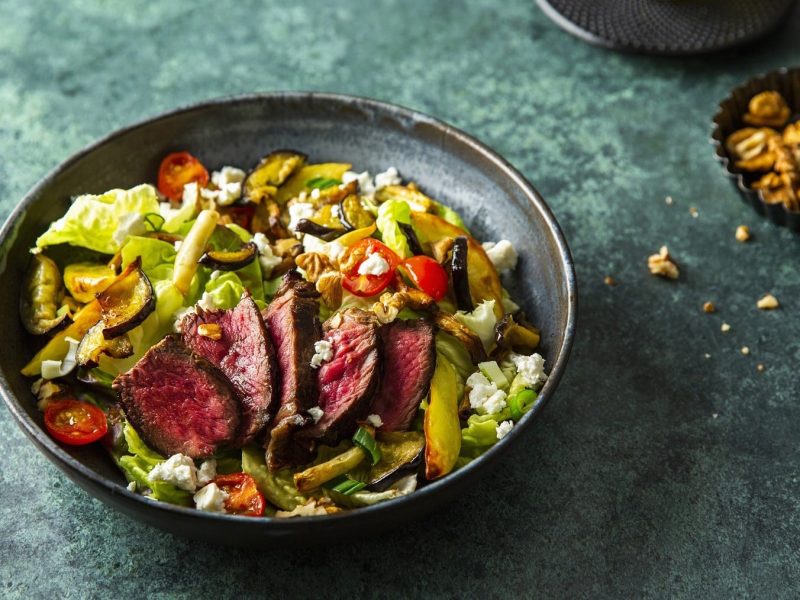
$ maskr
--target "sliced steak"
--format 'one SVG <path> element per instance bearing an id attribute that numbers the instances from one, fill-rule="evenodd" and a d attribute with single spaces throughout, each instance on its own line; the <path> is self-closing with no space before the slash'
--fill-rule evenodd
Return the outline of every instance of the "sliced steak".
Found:
<path id="1" fill-rule="evenodd" d="M 379 392 L 372 404 L 371 412 L 380 416 L 383 423 L 381 431 L 401 431 L 408 430 L 416 415 L 421 401 L 428 393 L 436 362 L 434 325 L 426 320 L 397 320 L 380 328 L 383 354 L 383 376 Z"/>
<path id="2" fill-rule="evenodd" d="M 269 421 L 270 415 L 274 412 L 277 389 L 276 377 L 277 371 L 275 352 L 258 309 L 249 294 L 245 294 L 237 306 L 230 310 L 204 310 L 198 307 L 195 313 L 188 314 L 180 323 L 183 341 L 190 349 L 208 360 L 220 369 L 232 384 L 242 405 L 242 418 L 235 446 L 242 446 L 253 440 Z M 200 334 L 197 327 L 202 324 L 216 324 L 219 328 L 219 339 Z"/>
<path id="3" fill-rule="evenodd" d="M 169 336 L 149 350 L 132 369 L 116 378 L 113 385 L 128 420 L 149 446 L 166 456 L 181 453 L 193 458 L 207 457 L 215 453 L 220 447 L 230 445 L 236 438 L 240 421 L 240 404 L 232 387 L 223 374 L 210 362 L 189 350 L 176 336 Z"/>
<path id="4" fill-rule="evenodd" d="M 331 360 L 321 365 L 317 373 L 319 389 L 319 406 L 323 412 L 321 419 L 298 434 L 299 438 L 309 438 L 335 445 L 342 437 L 350 437 L 355 432 L 356 420 L 367 416 L 371 401 L 380 383 L 381 374 L 379 350 L 378 325 L 375 315 L 354 307 L 331 317 L 324 325 L 324 339 L 332 344 L 333 356 Z"/>
<path id="5" fill-rule="evenodd" d="M 307 413 L 308 409 L 317 405 L 317 389 L 316 374 L 310 363 L 315 352 L 314 345 L 323 336 L 318 316 L 318 294 L 313 284 L 304 280 L 296 270 L 287 272 L 273 300 L 263 314 L 269 335 L 276 351 L 281 377 L 278 409 L 267 445 L 267 460 L 269 468 L 273 471 L 288 466 L 305 465 L 312 457 L 313 445 L 293 439 L 296 431 L 313 422 Z"/>

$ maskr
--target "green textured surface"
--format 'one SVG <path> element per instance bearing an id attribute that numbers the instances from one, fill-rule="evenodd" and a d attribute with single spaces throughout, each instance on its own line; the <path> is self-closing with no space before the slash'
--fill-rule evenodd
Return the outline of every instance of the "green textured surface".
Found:
<path id="1" fill-rule="evenodd" d="M 0 597 L 235 596 L 251 593 L 309 596 L 670 596 L 711 597 L 797 595 L 800 549 L 797 361 L 800 357 L 798 237 L 762 220 L 740 201 L 715 161 L 707 138 L 714 107 L 733 85 L 761 71 L 800 62 L 800 12 L 773 39 L 735 54 L 692 60 L 666 60 L 614 54 L 586 45 L 557 29 L 527 0 L 312 3 L 243 1 L 225 9 L 206 3 L 85 1 L 56 4 L 5 0 L 0 3 L 0 209 L 3 217 L 40 177 L 74 151 L 117 127 L 174 107 L 221 95 L 281 89 L 339 91 L 395 102 L 441 117 L 492 145 L 525 173 L 551 203 L 576 256 L 581 302 L 577 341 L 562 387 L 527 439 L 470 493 L 446 510 L 381 538 L 339 547 L 306 550 L 238 551 L 185 541 L 129 520 L 76 488 L 27 441 L 4 409 L 0 415 Z M 673 283 L 648 276 L 645 258 L 666 242 L 682 267 L 682 280 Z M 767 290 L 776 294 L 783 308 L 769 313 L 756 310 L 754 301 Z M 737 245 L 732 232 L 741 222 L 752 226 L 754 241 Z M 711 298 L 720 312 L 706 316 L 699 307 Z M 606 273 L 620 281 L 615 289 L 602 284 Z"/>

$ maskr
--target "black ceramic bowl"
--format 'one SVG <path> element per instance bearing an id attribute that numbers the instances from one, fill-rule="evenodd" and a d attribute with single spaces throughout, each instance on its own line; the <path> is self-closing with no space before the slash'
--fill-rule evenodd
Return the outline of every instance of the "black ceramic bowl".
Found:
<path id="1" fill-rule="evenodd" d="M 374 533 L 427 513 L 452 499 L 489 467 L 507 468 L 498 458 L 524 436 L 555 390 L 566 366 L 574 332 L 576 313 L 576 284 L 571 255 L 557 222 L 541 196 L 519 172 L 483 144 L 444 123 L 416 112 L 371 100 L 339 95 L 308 93 L 274 93 L 213 101 L 172 112 L 118 131 L 74 155 L 46 177 L 22 200 L 0 232 L 0 308 L 6 340 L 0 351 L 0 390 L 13 417 L 38 448 L 76 483 L 106 503 L 137 519 L 182 535 L 236 545 L 272 545 L 340 540 Z M 29 390 L 31 382 L 18 373 L 30 355 L 31 342 L 17 319 L 18 292 L 29 249 L 49 223 L 63 214 L 71 196 L 153 181 L 161 158 L 170 151 L 187 150 L 200 157 L 210 169 L 230 164 L 248 167 L 268 151 L 279 147 L 299 148 L 316 161 L 348 160 L 361 169 L 376 171 L 395 165 L 404 176 L 418 182 L 424 191 L 458 209 L 478 236 L 485 240 L 512 239 L 521 257 L 513 280 L 505 283 L 542 332 L 542 349 L 550 375 L 533 410 L 494 448 L 468 466 L 401 499 L 345 513 L 316 518 L 260 519 L 207 513 L 155 502 L 127 491 L 123 477 L 99 447 L 67 447 L 58 444 L 43 431 L 42 420 Z"/>
<path id="2" fill-rule="evenodd" d="M 785 226 L 796 233 L 800 233 L 800 213 L 787 210 L 783 204 L 769 204 L 764 201 L 760 193 L 749 186 L 760 178 L 760 173 L 755 174 L 737 169 L 725 146 L 725 141 L 730 134 L 748 125 L 743 122 L 743 116 L 747 113 L 750 99 L 758 93 L 771 90 L 780 92 L 792 110 L 792 120 L 796 120 L 800 114 L 800 68 L 782 68 L 756 77 L 733 89 L 730 95 L 719 104 L 718 111 L 713 119 L 711 141 L 715 148 L 716 157 L 722 164 L 735 187 L 740 191 L 743 201 L 751 206 L 759 213 L 779 225 Z"/>

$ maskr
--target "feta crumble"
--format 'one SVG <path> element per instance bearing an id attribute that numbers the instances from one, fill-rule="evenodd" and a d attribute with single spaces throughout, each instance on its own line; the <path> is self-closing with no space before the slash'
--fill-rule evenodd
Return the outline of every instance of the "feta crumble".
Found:
<path id="1" fill-rule="evenodd" d="M 544 359 L 540 354 L 535 353 L 529 356 L 515 354 L 511 354 L 510 358 L 517 369 L 518 375 L 526 387 L 535 387 L 547 380 L 547 376 L 544 371 Z"/>
<path id="2" fill-rule="evenodd" d="M 240 169 L 229 166 L 225 166 L 219 171 L 213 171 L 211 178 L 212 182 L 219 190 L 202 189 L 200 193 L 205 199 L 214 200 L 219 206 L 226 206 L 231 204 L 240 198 L 242 194 L 242 184 L 247 174 Z"/>
<path id="3" fill-rule="evenodd" d="M 308 408 L 308 413 L 314 421 L 314 423 L 318 423 L 324 415 L 324 411 L 318 406 Z"/>
<path id="4" fill-rule="evenodd" d="M 311 203 L 299 202 L 289 206 L 289 211 L 290 221 L 288 226 L 291 231 L 296 231 L 296 227 L 299 221 L 303 219 L 309 219 L 314 216 L 315 211 L 314 207 Z"/>
<path id="5" fill-rule="evenodd" d="M 138 213 L 130 213 L 121 217 L 117 228 L 113 234 L 112 238 L 118 246 L 122 246 L 128 236 L 138 236 L 146 233 L 146 226 L 142 215 Z"/>
<path id="6" fill-rule="evenodd" d="M 371 414 L 366 418 L 366 422 L 376 428 L 379 428 L 384 424 L 380 416 L 376 414 Z"/>
<path id="7" fill-rule="evenodd" d="M 312 368 L 318 368 L 325 362 L 330 361 L 333 357 L 333 351 L 332 344 L 326 340 L 321 340 L 314 343 L 315 353 L 312 358 L 310 364 Z"/>
<path id="8" fill-rule="evenodd" d="M 401 184 L 402 180 L 399 175 L 398 170 L 394 167 L 389 167 L 386 171 L 376 174 L 374 181 L 374 185 L 376 190 L 392 185 L 397 185 Z"/>
<path id="9" fill-rule="evenodd" d="M 199 469 L 197 469 L 197 482 L 198 486 L 203 486 L 215 480 L 217 463 L 215 459 L 208 459 L 202 463 Z"/>
<path id="10" fill-rule="evenodd" d="M 498 389 L 496 385 L 488 380 L 479 370 L 468 377 L 465 385 L 470 388 L 469 399 L 471 408 L 482 414 L 492 415 L 498 413 L 504 409 L 507 404 L 506 400 L 507 394 L 503 391 Z"/>
<path id="11" fill-rule="evenodd" d="M 197 485 L 197 471 L 194 463 L 191 458 L 180 453 L 170 456 L 166 461 L 155 466 L 148 474 L 148 479 L 152 481 L 160 481 L 172 484 L 181 489 L 192 492 L 196 491 Z"/>
<path id="12" fill-rule="evenodd" d="M 262 269 L 262 274 L 264 278 L 269 278 L 274 268 L 282 262 L 282 258 L 274 255 L 268 239 L 263 233 L 259 232 L 253 236 L 252 240 L 259 252 L 259 262 Z"/>
<path id="13" fill-rule="evenodd" d="M 375 191 L 375 187 L 371 176 L 368 171 L 358 173 L 351 171 L 346 171 L 342 177 L 342 186 L 345 186 L 353 181 L 358 181 L 359 190 L 362 195 L 372 195 Z"/>
<path id="14" fill-rule="evenodd" d="M 389 263 L 378 253 L 372 253 L 358 266 L 358 275 L 369 275 L 378 276 L 383 275 L 389 271 L 390 267 Z"/>
<path id="15" fill-rule="evenodd" d="M 499 273 L 509 272 L 516 268 L 518 260 L 518 254 L 509 240 L 501 240 L 495 243 L 493 242 L 486 242 L 481 245 L 486 251 L 488 256 Z"/>
<path id="16" fill-rule="evenodd" d="M 224 502 L 228 495 L 214 483 L 210 483 L 203 487 L 194 495 L 193 499 L 197 509 L 209 512 L 226 513 Z"/>
<path id="17" fill-rule="evenodd" d="M 496 428 L 496 436 L 498 440 L 502 440 L 513 428 L 514 424 L 511 420 L 507 420 L 500 423 Z"/>
<path id="18" fill-rule="evenodd" d="M 314 188 L 310 193 L 310 197 L 315 200 L 320 198 L 321 194 L 321 192 L 319 188 Z"/>

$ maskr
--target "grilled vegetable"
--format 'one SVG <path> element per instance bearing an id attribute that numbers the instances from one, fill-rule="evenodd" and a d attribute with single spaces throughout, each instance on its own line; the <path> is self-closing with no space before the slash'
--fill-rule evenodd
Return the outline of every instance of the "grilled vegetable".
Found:
<path id="1" fill-rule="evenodd" d="M 31 263 L 23 282 L 23 290 L 20 303 L 20 313 L 23 325 L 28 332 L 35 335 L 42 335 L 67 322 L 70 307 L 63 305 L 64 289 L 62 277 L 57 265 L 53 260 L 40 253 L 32 256 Z"/>
<path id="2" fill-rule="evenodd" d="M 304 166 L 295 172 L 278 190 L 275 199 L 280 205 L 284 205 L 291 199 L 296 197 L 303 191 L 310 192 L 309 182 L 322 179 L 337 180 L 341 181 L 342 175 L 352 167 L 348 163 L 323 163 Z M 341 192 L 337 184 L 324 189 L 320 190 L 320 198 L 327 197 Z"/>
<path id="3" fill-rule="evenodd" d="M 410 212 L 411 223 L 420 241 L 423 245 L 435 243 L 447 237 L 455 238 L 461 236 L 466 237 L 468 250 L 467 257 L 467 266 L 470 292 L 472 300 L 477 303 L 486 300 L 495 300 L 495 313 L 499 320 L 503 316 L 502 299 L 502 286 L 497 271 L 482 246 L 462 229 L 433 214 L 418 212 Z"/>
<path id="4" fill-rule="evenodd" d="M 209 250 L 201 256 L 198 262 L 210 268 L 222 271 L 233 271 L 244 267 L 251 263 L 258 255 L 258 248 L 252 241 L 247 243 L 238 250 L 230 251 L 221 251 Z"/>
<path id="5" fill-rule="evenodd" d="M 524 317 L 520 316 L 516 317 L 509 314 L 499 321 L 495 327 L 497 347 L 494 353 L 497 353 L 509 350 L 522 351 L 526 353 L 530 353 L 538 346 L 540 339 L 540 334 L 538 330 L 524 320 Z"/>
<path id="6" fill-rule="evenodd" d="M 303 165 L 307 157 L 305 154 L 290 150 L 279 150 L 271 153 L 263 158 L 259 163 L 246 177 L 243 188 L 243 197 L 251 202 L 259 203 L 264 199 L 275 195 L 278 187 L 282 185 L 295 171 Z"/>
<path id="7" fill-rule="evenodd" d="M 369 226 L 376 222 L 374 216 L 365 209 L 358 195 L 354 194 L 350 194 L 343 199 L 339 205 L 339 219 L 344 227 L 349 230 L 353 230 Z"/>
<path id="8" fill-rule="evenodd" d="M 302 493 L 310 491 L 333 479 L 350 471 L 359 465 L 367 458 L 367 453 L 359 446 L 357 445 L 327 461 L 309 468 L 301 472 L 294 475 L 294 481 L 297 488 Z"/>
<path id="9" fill-rule="evenodd" d="M 343 234 L 344 230 L 343 229 L 327 227 L 309 219 L 300 219 L 295 226 L 295 231 L 308 234 L 322 239 L 326 241 L 330 241 Z"/>
<path id="10" fill-rule="evenodd" d="M 88 367 L 98 366 L 101 354 L 106 354 L 114 358 L 125 358 L 132 355 L 134 351 L 133 347 L 126 333 L 112 339 L 106 339 L 104 335 L 105 323 L 100 321 L 89 329 L 81 340 L 77 350 L 76 359 L 79 366 Z"/>
<path id="11" fill-rule="evenodd" d="M 141 260 L 138 258 L 126 268 L 108 288 L 96 296 L 101 307 L 104 326 L 102 334 L 108 340 L 118 337 L 140 324 L 155 308 L 156 301 L 154 291 L 149 280 L 140 267 Z"/>
<path id="12" fill-rule="evenodd" d="M 379 204 L 389 200 L 401 200 L 408 204 L 412 211 L 426 212 L 430 212 L 435 203 L 429 197 L 415 189 L 407 186 L 399 185 L 390 185 L 382 188 L 376 192 L 375 199 Z"/>
<path id="13" fill-rule="evenodd" d="M 183 295 L 188 292 L 192 279 L 198 267 L 198 261 L 204 252 L 206 246 L 214 231 L 220 214 L 212 210 L 202 210 L 182 244 L 175 259 L 173 275 L 173 283 Z"/>
<path id="14" fill-rule="evenodd" d="M 437 355 L 437 361 L 431 385 L 429 405 L 424 417 L 424 430 L 426 442 L 425 455 L 426 479 L 431 480 L 447 475 L 454 467 L 461 448 L 461 431 L 458 413 L 458 398 L 456 372 L 450 362 L 441 355 Z"/>
<path id="15" fill-rule="evenodd" d="M 63 399 L 50 403 L 45 410 L 44 422 L 48 433 L 55 439 L 63 443 L 71 445 L 84 445 L 97 441 L 105 435 L 108 429 L 106 417 L 102 410 L 91 404 L 73 399 Z"/>
<path id="16" fill-rule="evenodd" d="M 470 312 L 474 309 L 470 291 L 468 271 L 468 242 L 466 237 L 462 236 L 458 236 L 453 240 L 451 271 L 454 291 L 458 309 L 463 311 Z"/>
<path id="17" fill-rule="evenodd" d="M 99 302 L 95 300 L 82 308 L 73 317 L 73 322 L 63 330 L 57 333 L 34 357 L 20 372 L 26 376 L 36 376 L 40 375 L 42 360 L 63 360 L 69 349 L 67 338 L 81 339 L 92 326 L 100 320 L 102 315 Z"/>
<path id="18" fill-rule="evenodd" d="M 66 288 L 75 300 L 84 303 L 94 300 L 96 294 L 106 289 L 115 279 L 116 273 L 113 267 L 106 264 L 84 263 L 76 263 L 67 265 L 64 271 L 64 283 Z"/>
<path id="19" fill-rule="evenodd" d="M 382 458 L 370 468 L 367 480 L 370 487 L 376 489 L 381 489 L 390 484 L 397 476 L 404 475 L 407 470 L 417 467 L 422 459 L 425 445 L 425 437 L 423 433 L 415 431 L 407 432 L 378 432 L 377 444 Z"/>
<path id="20" fill-rule="evenodd" d="M 424 251 L 411 225 L 399 221 L 397 223 L 406 238 L 410 252 L 416 256 L 424 254 Z"/>
<path id="21" fill-rule="evenodd" d="M 374 223 L 372 225 L 346 233 L 337 239 L 338 243 L 345 247 L 350 247 L 363 239 L 368 238 L 378 229 Z"/>
<path id="22" fill-rule="evenodd" d="M 272 240 L 284 239 L 292 237 L 291 233 L 287 230 L 281 219 L 281 207 L 273 200 L 266 200 L 256 204 L 250 230 L 254 233 L 262 232 Z"/>

